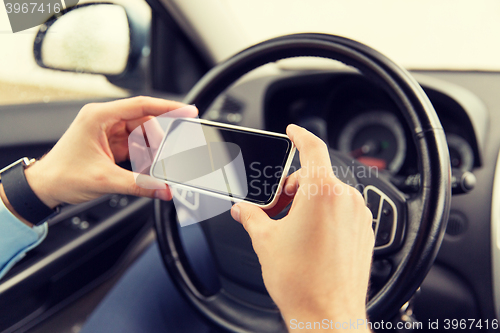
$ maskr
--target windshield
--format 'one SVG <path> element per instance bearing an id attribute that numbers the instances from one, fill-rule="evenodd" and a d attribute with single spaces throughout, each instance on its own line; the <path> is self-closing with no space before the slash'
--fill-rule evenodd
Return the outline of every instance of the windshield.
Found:
<path id="1" fill-rule="evenodd" d="M 371 46 L 408 69 L 480 70 L 493 71 L 500 71 L 500 1 L 496 0 L 471 1 L 467 0 L 414 0 L 410 1 L 390 0 L 373 1 L 369 0 L 336 1 L 326 0 L 276 0 L 272 1 L 264 0 L 243 1 L 213 0 L 196 4 L 192 1 L 170 0 L 205 42 L 216 61 L 220 61 L 248 46 L 270 38 L 291 33 L 310 32 L 320 32 L 334 34 L 351 38 Z"/>

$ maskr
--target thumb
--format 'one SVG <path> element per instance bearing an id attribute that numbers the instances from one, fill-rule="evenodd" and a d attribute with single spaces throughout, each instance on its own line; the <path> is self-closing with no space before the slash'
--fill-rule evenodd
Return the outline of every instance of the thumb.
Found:
<path id="1" fill-rule="evenodd" d="M 165 183 L 159 185 L 159 181 L 149 176 L 139 174 L 139 175 L 124 169 L 117 166 L 113 173 L 114 176 L 112 180 L 112 192 L 117 193 L 138 196 L 144 197 L 157 198 L 164 200 L 170 200 L 173 198 L 169 188 Z"/>
<path id="2" fill-rule="evenodd" d="M 233 206 L 231 210 L 231 214 L 234 219 L 242 224 L 251 237 L 255 229 L 267 224 L 268 222 L 272 221 L 266 213 L 260 208 L 252 204 L 242 202 L 237 204 Z"/>

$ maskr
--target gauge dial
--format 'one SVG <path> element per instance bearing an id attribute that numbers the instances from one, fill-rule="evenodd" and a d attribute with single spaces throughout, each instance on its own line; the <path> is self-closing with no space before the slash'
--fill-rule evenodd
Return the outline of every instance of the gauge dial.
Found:
<path id="1" fill-rule="evenodd" d="M 382 111 L 369 111 L 358 116 L 350 120 L 340 133 L 338 144 L 338 149 L 343 152 L 349 154 L 361 162 L 371 166 L 375 166 L 381 169 L 386 169 L 394 173 L 398 172 L 403 164 L 406 154 L 406 137 L 402 126 L 396 116 L 388 112 Z"/>
<path id="2" fill-rule="evenodd" d="M 455 168 L 467 171 L 471 171 L 473 167 L 474 163 L 474 153 L 471 147 L 467 141 L 459 135 L 453 134 L 447 134 L 446 136 L 449 149 L 450 157 L 450 161 L 452 168 Z"/>

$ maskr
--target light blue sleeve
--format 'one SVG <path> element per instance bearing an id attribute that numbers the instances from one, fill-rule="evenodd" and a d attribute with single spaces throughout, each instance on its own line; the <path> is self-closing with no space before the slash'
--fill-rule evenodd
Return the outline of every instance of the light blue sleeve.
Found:
<path id="1" fill-rule="evenodd" d="M 11 213 L 5 206 L 2 200 L 0 198 L 0 279 L 9 271 L 11 267 L 25 256 L 27 252 L 41 243 L 45 238 L 48 232 L 48 226 L 47 222 L 39 226 L 31 228 L 24 224 Z"/>

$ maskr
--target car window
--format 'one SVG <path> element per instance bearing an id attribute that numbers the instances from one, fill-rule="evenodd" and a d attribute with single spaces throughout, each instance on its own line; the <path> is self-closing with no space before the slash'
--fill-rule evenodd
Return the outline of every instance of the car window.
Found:
<path id="1" fill-rule="evenodd" d="M 36 64 L 33 54 L 33 43 L 40 26 L 17 32 L 12 33 L 6 7 L 0 6 L 0 105 L 34 103 L 96 98 L 112 97 L 116 98 L 129 96 L 131 92 L 113 85 L 102 75 L 66 72 L 41 68 Z M 146 17 L 151 17 L 151 9 L 144 0 L 116 0 L 115 3 L 127 6 L 134 6 L 134 10 L 147 12 Z M 82 0 L 79 4 L 90 2 L 90 0 Z"/>

